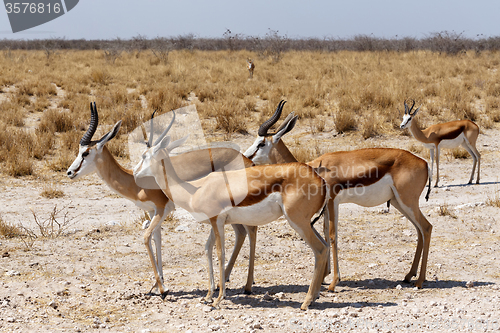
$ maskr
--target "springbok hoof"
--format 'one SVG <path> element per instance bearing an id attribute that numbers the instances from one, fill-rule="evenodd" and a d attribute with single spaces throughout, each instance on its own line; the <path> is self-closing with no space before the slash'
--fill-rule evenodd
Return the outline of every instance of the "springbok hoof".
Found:
<path id="1" fill-rule="evenodd" d="M 165 299 L 168 293 L 168 291 L 164 291 L 166 292 L 163 292 L 160 296 L 162 300 L 166 300 Z"/>

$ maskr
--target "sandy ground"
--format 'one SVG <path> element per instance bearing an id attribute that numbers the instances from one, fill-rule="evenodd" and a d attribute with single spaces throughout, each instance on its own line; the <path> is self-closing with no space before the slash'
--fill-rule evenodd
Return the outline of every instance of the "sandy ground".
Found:
<path id="1" fill-rule="evenodd" d="M 64 223 L 63 234 L 54 238 L 37 238 L 31 245 L 18 238 L 10 239 L 0 238 L 0 332 L 300 332 L 351 331 L 355 332 L 496 331 L 500 330 L 500 292 L 499 253 L 500 245 L 499 208 L 485 204 L 490 199 L 498 198 L 500 186 L 498 171 L 500 130 L 493 129 L 480 136 L 478 148 L 482 155 L 481 185 L 465 185 L 470 175 L 472 159 L 453 159 L 444 152 L 441 159 L 441 187 L 432 190 L 429 202 L 421 196 L 421 209 L 433 226 L 426 282 L 422 290 L 401 282 L 411 265 L 417 241 L 415 228 L 394 207 L 389 214 L 380 213 L 382 206 L 366 208 L 350 204 L 342 205 L 340 210 L 339 239 L 340 268 L 342 280 L 334 293 L 328 292 L 325 284 L 318 300 L 306 312 L 299 310 L 313 275 L 313 253 L 282 218 L 259 229 L 253 294 L 245 295 L 242 288 L 246 280 L 248 245 L 246 241 L 228 284 L 227 296 L 218 310 L 201 302 L 207 291 L 207 274 L 204 246 L 210 227 L 195 222 L 179 209 L 162 227 L 164 280 L 169 292 L 165 300 L 148 294 L 153 283 L 153 274 L 143 241 L 140 221 L 143 213 L 130 202 L 115 195 L 95 174 L 75 182 L 60 174 L 49 177 L 24 179 L 0 178 L 1 199 L 0 214 L 4 221 L 22 225 L 38 234 L 32 211 L 43 221 L 55 207 L 62 210 L 57 216 L 58 223 Z M 373 138 L 355 145 L 408 148 L 415 141 L 406 136 Z M 353 145 L 348 139 L 327 132 L 320 135 L 323 151 L 343 150 Z M 51 181 L 65 194 L 62 199 L 45 199 L 40 195 L 46 181 Z M 228 226 L 226 246 L 229 257 L 234 239 L 232 229 Z M 253 141 L 253 135 L 236 137 L 241 147 L 246 147 Z M 439 207 L 447 207 L 451 215 L 439 215 Z"/>

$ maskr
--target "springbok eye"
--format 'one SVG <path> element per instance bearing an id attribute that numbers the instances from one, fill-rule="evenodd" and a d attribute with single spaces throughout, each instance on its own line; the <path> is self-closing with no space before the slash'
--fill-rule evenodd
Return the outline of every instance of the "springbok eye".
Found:
<path id="1" fill-rule="evenodd" d="M 82 153 L 82 157 L 85 157 L 89 155 L 89 151 L 84 151 L 86 152 Z"/>
<path id="2" fill-rule="evenodd" d="M 257 146 L 257 148 L 263 148 L 265 146 L 265 142 L 260 142 Z"/>

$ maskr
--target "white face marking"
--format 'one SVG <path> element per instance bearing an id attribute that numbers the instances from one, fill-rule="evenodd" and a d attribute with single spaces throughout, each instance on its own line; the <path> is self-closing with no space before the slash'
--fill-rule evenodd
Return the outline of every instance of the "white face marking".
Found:
<path id="1" fill-rule="evenodd" d="M 401 123 L 400 128 L 403 129 L 407 128 L 410 124 L 412 119 L 412 116 L 408 114 L 405 114 Z"/>
<path id="2" fill-rule="evenodd" d="M 150 148 L 143 153 L 142 158 L 137 165 L 133 168 L 133 172 L 134 178 L 138 186 L 147 189 L 160 189 L 160 187 L 156 181 L 157 178 L 162 180 L 161 173 L 160 165 L 159 161 L 156 161 L 152 152 L 152 148 Z"/>
<path id="3" fill-rule="evenodd" d="M 247 158 L 251 159 L 254 164 L 257 165 L 270 164 L 271 162 L 270 157 L 269 159 L 270 152 L 273 146 L 271 140 L 266 140 L 265 137 L 261 137 L 259 136 L 251 146 L 247 150 L 244 154 Z"/>
<path id="4" fill-rule="evenodd" d="M 68 177 L 75 180 L 83 176 L 91 173 L 96 170 L 95 159 L 97 153 L 96 149 L 91 149 L 87 146 L 80 146 L 78 155 L 74 161 L 68 169 L 67 172 Z"/>

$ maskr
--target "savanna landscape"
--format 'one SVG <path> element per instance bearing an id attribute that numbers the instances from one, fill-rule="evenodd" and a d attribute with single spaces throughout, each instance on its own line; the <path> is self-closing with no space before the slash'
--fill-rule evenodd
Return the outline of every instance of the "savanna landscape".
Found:
<path id="1" fill-rule="evenodd" d="M 299 44 L 272 34 L 263 47 L 242 47 L 233 35 L 214 42 L 211 49 L 190 46 L 182 38 L 164 48 L 139 38 L 119 49 L 120 42 L 61 48 L 33 42 L 33 47 L 3 45 L 0 54 L 0 281 L 0 332 L 309 332 L 338 331 L 496 331 L 500 329 L 500 281 L 498 253 L 500 246 L 500 183 L 497 163 L 500 152 L 500 52 L 486 43 L 469 46 L 465 41 L 457 48 L 452 39 L 438 39 L 440 50 L 414 40 L 393 41 L 398 48 L 385 47 L 381 40 L 359 38 L 332 49 Z M 131 202 L 113 193 L 95 173 L 73 182 L 65 173 L 77 155 L 80 141 L 90 121 L 89 103 L 95 101 L 100 113 L 96 139 L 108 132 L 117 121 L 123 120 L 118 136 L 106 145 L 113 155 L 125 168 L 132 168 L 126 135 L 149 119 L 154 109 L 160 114 L 194 103 L 208 141 L 235 141 L 243 152 L 254 142 L 258 129 L 283 99 L 287 101 L 282 118 L 292 111 L 299 116 L 296 127 L 282 139 L 299 161 L 306 162 L 328 152 L 377 147 L 401 148 L 429 161 L 429 150 L 400 127 L 405 99 L 414 99 L 421 108 L 417 120 L 421 128 L 451 120 L 470 119 L 481 128 L 476 147 L 481 155 L 481 183 L 468 185 L 473 159 L 463 148 L 441 150 L 439 187 L 431 189 L 430 200 L 420 199 L 420 208 L 433 227 L 426 281 L 421 290 L 402 281 L 410 267 L 417 242 L 417 233 L 412 224 L 395 209 L 385 212 L 385 206 L 366 208 L 351 203 L 339 206 L 339 252 L 341 281 L 333 293 L 324 284 L 320 296 L 306 312 L 299 309 L 310 283 L 314 262 L 311 250 L 283 219 L 259 228 L 254 286 L 250 295 L 242 293 L 247 273 L 249 246 L 246 240 L 227 286 L 227 296 L 218 310 L 203 302 L 208 282 L 204 245 L 211 227 L 197 222 L 179 208 L 162 225 L 163 270 L 168 294 L 164 300 L 148 293 L 155 281 L 144 243 L 142 225 L 149 217 Z M 231 228 L 227 227 L 226 252 L 229 256 L 235 238 Z M 256 64 L 252 79 L 246 67 L 249 58 Z"/>

